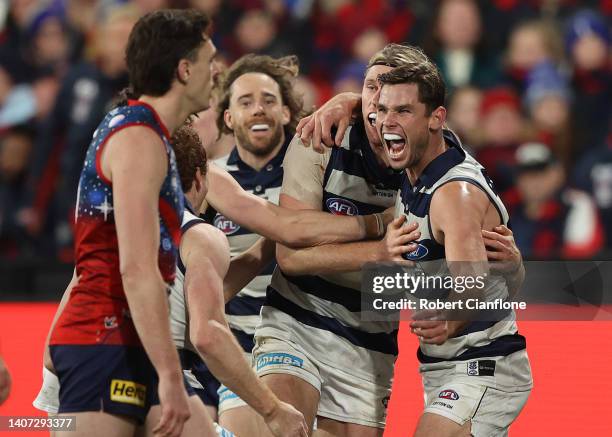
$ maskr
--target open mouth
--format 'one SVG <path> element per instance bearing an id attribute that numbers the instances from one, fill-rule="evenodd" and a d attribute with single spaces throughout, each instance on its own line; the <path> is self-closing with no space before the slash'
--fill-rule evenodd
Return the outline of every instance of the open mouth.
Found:
<path id="1" fill-rule="evenodd" d="M 393 133 L 383 133 L 384 142 L 389 152 L 391 159 L 400 157 L 406 146 L 405 138 L 397 134 Z"/>
<path id="2" fill-rule="evenodd" d="M 251 131 L 254 132 L 265 132 L 269 130 L 270 129 L 270 125 L 266 123 L 260 123 L 256 124 L 253 124 L 250 128 Z"/>
<path id="3" fill-rule="evenodd" d="M 367 117 L 369 122 L 373 128 L 376 124 L 377 114 L 376 112 L 370 112 Z"/>

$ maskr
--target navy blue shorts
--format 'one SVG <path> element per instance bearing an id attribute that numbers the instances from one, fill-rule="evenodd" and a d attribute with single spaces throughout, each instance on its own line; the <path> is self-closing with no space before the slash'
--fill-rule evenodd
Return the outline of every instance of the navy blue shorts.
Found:
<path id="1" fill-rule="evenodd" d="M 217 391 L 220 387 L 220 383 L 210 371 L 199 355 L 189 350 L 183 349 L 178 350 L 181 361 L 182 368 L 187 371 L 190 371 L 202 388 L 192 387 L 196 395 L 198 395 L 205 405 L 218 408 L 219 398 Z"/>
<path id="2" fill-rule="evenodd" d="M 54 345 L 50 347 L 51 358 L 60 382 L 59 413 L 67 413 L 91 411 L 100 411 L 132 417 L 142 424 L 145 420 L 151 406 L 159 404 L 157 374 L 143 347 L 129 347 L 118 345 Z M 193 395 L 194 391 L 185 383 L 188 394 Z"/>

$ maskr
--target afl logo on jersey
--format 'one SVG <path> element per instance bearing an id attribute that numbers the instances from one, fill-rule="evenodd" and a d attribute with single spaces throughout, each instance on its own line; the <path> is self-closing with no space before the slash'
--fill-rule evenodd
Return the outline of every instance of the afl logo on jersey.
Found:
<path id="1" fill-rule="evenodd" d="M 228 219 L 224 216 L 218 213 L 214 219 L 214 226 L 223 232 L 227 235 L 232 235 L 240 229 L 240 226 L 236 224 L 232 221 Z"/>
<path id="2" fill-rule="evenodd" d="M 419 243 L 417 248 L 414 251 L 407 253 L 404 254 L 403 257 L 408 260 L 416 260 L 424 258 L 428 253 L 428 248 L 422 244 Z"/>
<path id="3" fill-rule="evenodd" d="M 334 214 L 337 215 L 353 216 L 358 214 L 358 210 L 356 206 L 351 202 L 345 199 L 337 198 L 329 198 L 326 202 L 326 206 L 329 211 Z"/>
<path id="4" fill-rule="evenodd" d="M 460 396 L 453 390 L 444 390 L 439 393 L 438 397 L 443 399 L 454 400 L 458 400 Z"/>

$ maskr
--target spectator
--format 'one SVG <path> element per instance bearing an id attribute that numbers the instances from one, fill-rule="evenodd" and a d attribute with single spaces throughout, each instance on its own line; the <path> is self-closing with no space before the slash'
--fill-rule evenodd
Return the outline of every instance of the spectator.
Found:
<path id="1" fill-rule="evenodd" d="M 469 84 L 480 87 L 491 87 L 499 81 L 499 74 L 496 60 L 494 55 L 486 52 L 483 44 L 481 14 L 477 2 L 473 0 L 443 0 L 440 5 L 434 27 L 435 34 L 433 47 L 428 49 L 432 54 L 434 60 L 439 67 L 450 92 L 455 88 Z"/>
<path id="2" fill-rule="evenodd" d="M 19 212 L 24 194 L 27 164 L 30 158 L 34 135 L 33 130 L 25 125 L 10 128 L 0 136 L 0 246 L 4 255 L 14 256 L 19 255 L 25 255 L 31 243 L 25 232 L 22 219 Z"/>
<path id="3" fill-rule="evenodd" d="M 535 134 L 539 141 L 543 142 L 549 146 L 560 160 L 566 169 L 569 167 L 572 156 L 572 129 L 570 117 L 571 107 L 571 94 L 567 80 L 555 65 L 547 62 L 536 66 L 528 73 L 527 84 L 524 101 L 528 112 L 535 129 Z"/>
<path id="4" fill-rule="evenodd" d="M 486 168 L 498 191 L 502 192 L 511 187 L 513 180 L 512 170 L 516 149 L 525 137 L 525 122 L 520 111 L 520 101 L 518 95 L 508 88 L 495 88 L 484 93 L 480 107 L 480 123 L 482 127 L 482 147 L 477 150 L 476 155 L 479 162 Z"/>
<path id="5" fill-rule="evenodd" d="M 591 11 L 581 11 L 570 19 L 566 33 L 566 46 L 574 67 L 573 76 L 573 83 L 575 92 L 574 111 L 576 130 L 575 134 L 576 139 L 575 143 L 578 150 L 586 150 L 604 143 L 611 123 L 612 80 L 610 56 L 610 44 L 612 40 L 608 25 L 602 17 Z"/>
<path id="6" fill-rule="evenodd" d="M 76 190 L 86 148 L 96 127 L 116 95 L 127 83 L 127 77 L 124 61 L 124 50 L 130 32 L 139 15 L 138 11 L 129 5 L 115 8 L 95 29 L 95 63 L 83 62 L 74 66 L 67 75 L 62 84 L 52 112 L 42 127 L 36 146 L 36 155 L 32 166 L 31 181 L 30 210 L 26 216 L 37 217 L 37 221 L 44 223 L 49 219 L 48 225 L 54 235 L 59 249 L 68 261 L 72 253 L 72 240 L 71 227 Z M 56 191 L 52 192 L 56 173 L 59 174 Z M 41 229 L 36 224 L 30 229 Z M 47 210 L 53 205 L 54 211 Z"/>
<path id="7" fill-rule="evenodd" d="M 599 209 L 605 229 L 606 239 L 606 247 L 608 255 L 612 255 L 612 135 L 610 135 L 607 144 L 600 147 L 591 149 L 579 162 L 575 169 L 573 177 L 573 183 L 576 188 L 590 193 L 593 197 Z"/>
<path id="8" fill-rule="evenodd" d="M 517 244 L 525 258 L 548 259 L 587 259 L 593 257 L 602 249 L 604 241 L 604 231 L 594 202 L 590 195 L 585 192 L 568 188 L 565 179 L 565 171 L 547 146 L 540 143 L 527 143 L 520 146 L 516 152 L 517 178 L 516 189 L 506 194 L 505 202 L 508 208 Z"/>
<path id="9" fill-rule="evenodd" d="M 525 83 L 529 71 L 537 65 L 546 62 L 551 62 L 557 66 L 563 61 L 563 53 L 561 37 L 559 33 L 552 23 L 544 21 L 535 20 L 525 22 L 514 28 L 511 34 L 505 62 L 506 81 L 521 93 L 524 89 Z"/>
<path id="10" fill-rule="evenodd" d="M 450 128 L 456 132 L 466 145 L 472 148 L 478 148 L 482 142 L 482 137 L 480 119 L 480 111 L 482 96 L 482 92 L 478 88 L 470 86 L 465 86 L 457 89 L 452 93 L 448 108 L 448 112 L 447 121 Z"/>

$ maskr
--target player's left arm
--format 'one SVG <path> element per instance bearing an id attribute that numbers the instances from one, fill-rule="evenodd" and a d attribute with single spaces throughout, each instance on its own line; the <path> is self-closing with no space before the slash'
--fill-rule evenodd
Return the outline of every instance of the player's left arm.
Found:
<path id="1" fill-rule="evenodd" d="M 503 275 L 506 280 L 508 287 L 509 298 L 512 299 L 518 294 L 525 279 L 525 270 L 521 253 L 516 244 L 513 233 L 507 226 L 503 225 L 495 226 L 492 231 L 482 230 L 483 240 L 487 250 L 487 258 L 491 263 L 491 268 Z"/>
<path id="2" fill-rule="evenodd" d="M 483 276 L 488 275 L 487 254 L 482 234 L 482 229 L 491 229 L 495 224 L 499 224 L 499 217 L 497 211 L 481 189 L 470 183 L 463 181 L 454 181 L 441 186 L 432 197 L 430 208 L 430 218 L 433 235 L 436 240 L 445 247 L 446 259 L 453 276 Z M 465 321 L 450 321 L 442 323 L 438 320 L 418 320 L 411 323 L 412 331 L 420 337 L 424 343 L 435 344 L 441 344 L 461 330 L 469 322 Z"/>
<path id="3" fill-rule="evenodd" d="M 224 292 L 224 299 L 226 303 L 232 298 L 260 273 L 264 268 L 274 260 L 276 243 L 262 236 L 258 241 L 245 251 L 231 259 L 230 265 L 227 273 L 224 278 L 223 284 Z"/>

